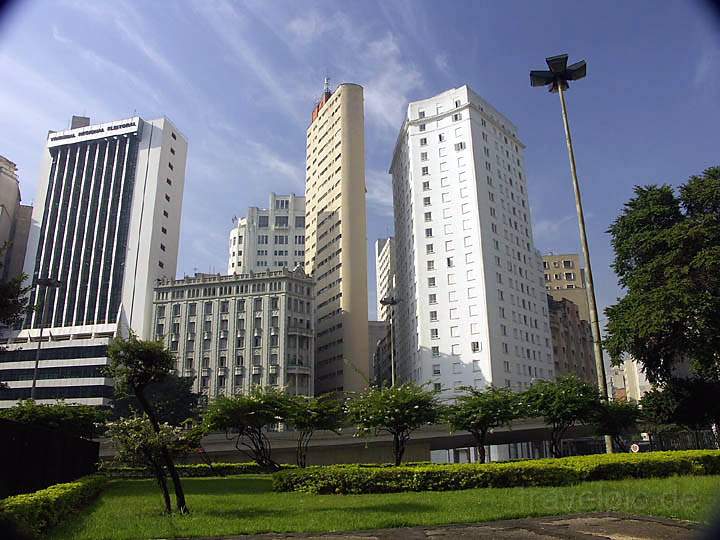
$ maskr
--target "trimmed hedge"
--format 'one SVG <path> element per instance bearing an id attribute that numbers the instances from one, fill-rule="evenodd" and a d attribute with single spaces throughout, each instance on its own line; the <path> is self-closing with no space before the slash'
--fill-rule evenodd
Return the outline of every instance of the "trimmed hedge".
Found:
<path id="1" fill-rule="evenodd" d="M 243 462 L 241 463 L 213 463 L 211 468 L 207 463 L 191 464 L 177 464 L 176 468 L 180 477 L 205 477 L 239 475 L 248 474 L 263 474 L 268 472 L 254 462 Z M 112 478 L 149 478 L 153 476 L 148 470 L 142 467 L 114 466 L 101 466 L 100 472 L 105 475 Z M 296 468 L 296 465 L 281 464 L 283 470 Z"/>
<path id="2" fill-rule="evenodd" d="M 295 491 L 317 494 L 351 494 L 384 493 L 408 491 L 439 491 L 494 487 L 499 488 L 537 486 L 560 486 L 595 480 L 612 480 L 626 478 L 666 477 L 673 475 L 701 475 L 720 474 L 720 451 L 677 451 L 637 454 L 606 454 L 563 458 L 477 464 L 449 464 L 441 465 L 382 468 L 354 466 L 337 466 L 311 467 L 278 472 L 273 475 L 273 489 L 278 492 Z"/>
<path id="3" fill-rule="evenodd" d="M 16 495 L 0 501 L 0 521 L 14 525 L 23 533 L 38 537 L 42 536 L 44 532 L 68 518 L 71 514 L 80 510 L 97 497 L 107 481 L 103 476 L 93 475 L 80 478 L 74 482 L 58 484 L 49 487 L 32 493 Z"/>

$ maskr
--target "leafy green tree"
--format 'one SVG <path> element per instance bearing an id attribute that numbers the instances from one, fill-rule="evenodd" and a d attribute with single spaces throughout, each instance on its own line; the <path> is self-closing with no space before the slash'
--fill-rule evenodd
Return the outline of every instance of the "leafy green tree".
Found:
<path id="1" fill-rule="evenodd" d="M 308 445 L 315 431 L 320 430 L 327 430 L 338 433 L 344 420 L 343 404 L 337 398 L 335 394 L 325 394 L 317 397 L 310 397 L 298 395 L 290 397 L 289 407 L 286 415 L 287 425 L 298 432 L 296 455 L 297 466 L 306 467 Z"/>
<path id="2" fill-rule="evenodd" d="M 645 393 L 639 401 L 640 413 L 640 421 L 643 428 L 650 434 L 651 442 L 658 444 L 660 449 L 664 450 L 664 444 L 662 435 L 667 432 L 679 430 L 675 423 L 675 412 L 678 406 L 678 403 L 674 395 L 662 388 L 655 387 Z"/>
<path id="3" fill-rule="evenodd" d="M 640 415 L 640 410 L 637 403 L 623 401 L 599 402 L 593 418 L 596 426 L 596 433 L 599 435 L 610 435 L 615 445 L 623 452 L 627 452 L 628 448 L 622 436 L 637 433 L 637 425 Z"/>
<path id="4" fill-rule="evenodd" d="M 164 347 L 162 343 L 155 341 L 144 341 L 131 334 L 128 339 L 117 338 L 111 342 L 108 348 L 108 354 L 110 361 L 106 374 L 114 379 L 116 393 L 122 395 L 133 394 L 150 423 L 154 432 L 159 435 L 161 431 L 161 425 L 155 409 L 146 393 L 149 386 L 162 383 L 175 368 L 175 359 L 172 353 Z M 175 467 L 170 450 L 162 445 L 159 450 L 161 456 L 173 482 L 177 508 L 180 513 L 184 514 L 189 512 L 180 478 Z"/>
<path id="5" fill-rule="evenodd" d="M 613 267 L 626 294 L 606 310 L 607 320 L 605 345 L 615 363 L 621 363 L 624 352 L 630 354 L 641 363 L 648 378 L 653 384 L 666 381 L 676 374 L 678 365 L 690 362 L 696 370 L 717 370 L 720 363 L 720 167 L 711 167 L 698 176 L 693 176 L 679 188 L 678 196 L 669 185 L 636 187 L 635 194 L 609 229 L 615 254 Z"/>
<path id="6" fill-rule="evenodd" d="M 358 437 L 385 432 L 393 436 L 393 452 L 395 466 L 400 465 L 409 439 L 413 431 L 423 425 L 435 423 L 441 416 L 441 406 L 438 400 L 436 391 L 428 390 L 415 383 L 410 382 L 390 387 L 372 387 L 349 398 L 347 402 L 347 410 L 349 418 L 356 426 Z"/>
<path id="7" fill-rule="evenodd" d="M 199 395 L 192 390 L 193 377 L 179 377 L 174 374 L 169 374 L 159 382 L 149 384 L 144 391 L 149 402 L 153 405 L 158 421 L 177 426 L 182 424 L 189 420 L 198 420 L 200 416 Z M 126 392 L 122 394 L 116 394 L 113 404 L 113 414 L 115 418 L 127 417 L 141 412 L 142 408 L 136 396 L 132 393 Z"/>
<path id="8" fill-rule="evenodd" d="M 291 398 L 282 390 L 271 388 L 254 387 L 248 395 L 220 396 L 210 402 L 204 418 L 206 429 L 224 431 L 229 438 L 234 439 L 236 449 L 243 453 L 269 471 L 279 470 L 279 464 L 273 460 L 271 444 L 267 436 L 267 431 L 288 420 L 292 406 Z"/>
<path id="9" fill-rule="evenodd" d="M 699 437 L 701 430 L 710 429 L 713 425 L 720 426 L 720 383 L 716 380 L 693 376 L 686 378 L 672 378 L 665 385 L 664 391 L 669 393 L 676 406 L 671 417 L 673 423 L 681 426 L 694 433 L 697 447 L 702 447 Z M 720 441 L 717 430 L 713 430 L 716 446 L 720 445 Z"/>
<path id="10" fill-rule="evenodd" d="M 597 388 L 571 375 L 561 376 L 555 381 L 540 380 L 536 382 L 527 390 L 522 395 L 525 401 L 526 413 L 530 416 L 543 417 L 544 421 L 551 427 L 551 451 L 554 457 L 562 457 L 561 442 L 570 427 L 579 422 L 585 423 L 591 420 L 599 402 L 599 397 Z"/>
<path id="11" fill-rule="evenodd" d="M 91 439 L 101 431 L 108 416 L 108 411 L 94 406 L 69 404 L 62 402 L 51 404 L 39 404 L 29 399 L 20 401 L 17 405 L 6 409 L 0 409 L 0 418 L 14 421 L 25 424 L 60 430 L 66 434 Z"/>
<path id="12" fill-rule="evenodd" d="M 485 450 L 487 434 L 495 428 L 509 424 L 521 415 L 521 403 L 519 395 L 506 388 L 498 388 L 491 386 L 484 389 L 465 387 L 461 389 L 463 393 L 456 397 L 455 402 L 446 409 L 446 417 L 453 431 L 467 430 L 473 435 L 477 449 L 479 462 L 484 463 L 486 459 L 486 454 Z"/>
<path id="13" fill-rule="evenodd" d="M 124 465 L 145 467 L 153 474 L 161 490 L 166 511 L 169 515 L 172 511 L 170 496 L 167 484 L 164 465 L 166 452 L 174 458 L 186 455 L 198 447 L 203 432 L 198 429 L 184 430 L 178 427 L 174 427 L 166 423 L 161 423 L 157 431 L 146 415 L 118 419 L 108 424 L 108 434 L 112 440 L 117 453 L 115 460 Z"/>
<path id="14" fill-rule="evenodd" d="M 27 277 L 24 273 L 20 275 L 12 277 L 6 280 L 0 280 L 0 324 L 7 326 L 12 326 L 21 319 L 27 307 L 28 298 L 27 296 L 30 290 L 30 286 L 22 286 Z M 6 251 L 10 245 L 6 243 L 0 247 L 0 271 L 2 269 Z"/>

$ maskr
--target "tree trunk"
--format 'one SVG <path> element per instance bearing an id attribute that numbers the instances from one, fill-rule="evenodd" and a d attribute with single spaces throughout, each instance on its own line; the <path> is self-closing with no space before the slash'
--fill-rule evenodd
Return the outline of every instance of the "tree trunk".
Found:
<path id="1" fill-rule="evenodd" d="M 484 464 L 486 462 L 485 439 L 486 441 L 486 430 L 483 430 L 473 433 L 476 443 L 477 456 L 477 461 Z"/>
<path id="2" fill-rule="evenodd" d="M 165 507 L 165 511 L 168 515 L 172 513 L 172 509 L 170 497 L 166 480 L 165 473 L 161 465 L 156 462 L 146 453 L 147 460 L 151 463 L 153 473 L 154 473 L 156 480 L 161 490 Z"/>
<path id="3" fill-rule="evenodd" d="M 181 514 L 185 514 L 189 513 L 180 479 L 171 456 L 166 447 L 163 447 L 161 453 L 166 466 L 173 482 L 176 499 L 176 503 L 177 509 Z M 147 415 L 155 432 L 159 433 L 160 430 L 159 423 L 142 390 L 137 390 L 136 395 L 137 399 Z"/>
<path id="4" fill-rule="evenodd" d="M 395 433 L 393 435 L 393 443 L 394 465 L 398 467 L 401 463 L 405 448 L 404 442 L 402 440 L 399 434 Z"/>

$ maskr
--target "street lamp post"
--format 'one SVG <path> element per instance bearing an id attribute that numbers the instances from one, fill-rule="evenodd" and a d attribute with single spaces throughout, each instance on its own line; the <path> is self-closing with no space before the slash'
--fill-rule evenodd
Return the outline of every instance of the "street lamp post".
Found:
<path id="1" fill-rule="evenodd" d="M 48 278 L 39 278 L 37 281 L 38 292 L 37 296 L 39 303 L 39 314 L 40 320 L 38 345 L 36 351 L 31 391 L 31 399 L 35 399 L 41 349 L 44 325 L 44 318 L 47 293 L 48 288 L 57 288 L 61 286 L 62 282 L 56 279 Z M 40 287 L 44 287 L 42 297 L 40 295 Z"/>
<path id="2" fill-rule="evenodd" d="M 580 190 L 572 141 L 564 93 L 569 87 L 569 81 L 575 81 L 585 77 L 587 66 L 584 60 L 567 66 L 568 54 L 563 54 L 546 58 L 549 70 L 530 71 L 531 86 L 550 86 L 549 91 L 558 93 L 560 98 L 563 123 L 565 132 L 577 212 L 581 245 L 586 265 L 586 291 L 590 315 L 590 323 L 592 332 L 596 370 L 601 399 L 608 401 L 607 382 L 603 359 L 601 339 L 591 263 Z M 606 453 L 613 453 L 612 440 L 609 435 L 605 435 Z"/>
<path id="3" fill-rule="evenodd" d="M 391 386 L 394 387 L 396 380 L 396 373 L 394 357 L 394 307 L 399 303 L 398 299 L 392 296 L 388 296 L 381 299 L 380 304 L 384 306 L 390 306 L 390 346 L 391 368 Z"/>

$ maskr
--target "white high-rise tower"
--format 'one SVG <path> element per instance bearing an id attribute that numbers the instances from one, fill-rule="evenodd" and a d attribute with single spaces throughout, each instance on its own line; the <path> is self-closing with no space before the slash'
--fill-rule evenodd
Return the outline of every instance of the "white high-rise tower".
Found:
<path id="1" fill-rule="evenodd" d="M 523 167 L 522 146 L 514 125 L 465 85 L 410 104 L 397 141 L 390 171 L 393 177 L 396 267 L 396 325 L 397 367 L 399 380 L 429 381 L 449 396 L 457 386 L 506 386 L 518 390 L 527 388 L 534 379 L 553 378 L 553 362 L 541 259 L 533 244 L 526 178 Z"/>
<path id="2" fill-rule="evenodd" d="M 37 343 L 43 329 L 36 398 L 41 401 L 61 398 L 73 402 L 102 405 L 108 403 L 113 391 L 100 369 L 107 363 L 106 351 L 109 340 L 132 331 L 142 338 L 151 339 L 153 288 L 158 278 L 175 278 L 187 148 L 187 141 L 166 117 L 150 121 L 135 117 L 91 126 L 88 118 L 74 117 L 70 130 L 48 133 L 39 188 L 33 211 L 24 270 L 31 280 L 30 306 L 44 304 L 44 309 L 27 314 L 23 329 L 2 339 L 7 348 L 0 369 L 14 373 L 0 399 L 0 406 L 10 406 L 17 400 L 30 397 Z M 59 288 L 38 286 L 38 279 L 60 280 Z"/>

